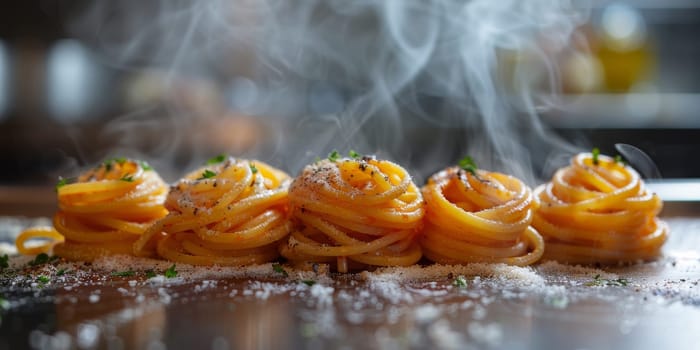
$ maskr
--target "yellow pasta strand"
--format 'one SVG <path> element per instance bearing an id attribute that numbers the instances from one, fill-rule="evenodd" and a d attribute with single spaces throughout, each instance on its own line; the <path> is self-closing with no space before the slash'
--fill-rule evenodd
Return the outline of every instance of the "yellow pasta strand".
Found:
<path id="1" fill-rule="evenodd" d="M 56 244 L 63 243 L 65 239 L 61 234 L 56 231 L 53 227 L 35 227 L 23 231 L 16 239 L 15 244 L 19 253 L 25 255 L 37 255 L 37 254 L 50 252 Z M 40 244 L 32 247 L 26 247 L 26 241 L 36 238 L 45 239 Z"/>
<path id="2" fill-rule="evenodd" d="M 432 261 L 448 264 L 479 262 L 504 263 L 521 266 L 529 265 L 537 261 L 544 253 L 544 242 L 538 231 L 530 226 L 536 205 L 530 189 L 518 179 L 501 173 L 476 170 L 474 174 L 454 166 L 439 172 L 432 176 L 422 190 L 426 203 L 426 222 L 420 241 L 425 256 Z"/>
<path id="3" fill-rule="evenodd" d="M 173 186 L 165 204 L 170 212 L 167 216 L 148 229 L 132 247 L 137 255 L 147 255 L 154 249 L 160 257 L 171 261 L 195 265 L 218 265 L 237 266 L 270 262 L 278 257 L 277 245 L 290 234 L 291 226 L 288 219 L 288 197 L 289 175 L 260 161 L 227 158 L 219 163 L 197 169 Z"/>
<path id="4" fill-rule="evenodd" d="M 62 185 L 57 189 L 59 209 L 54 216 L 52 228 L 31 228 L 21 233 L 16 240 L 16 245 L 20 253 L 30 255 L 52 251 L 57 255 L 73 261 L 91 261 L 103 255 L 122 254 L 132 254 L 131 245 L 154 221 L 166 215 L 167 212 L 163 205 L 167 192 L 167 186 L 154 170 L 140 162 L 126 159 L 107 160 L 94 168 L 80 175 L 74 183 Z M 30 248 L 26 248 L 26 241 L 37 238 L 47 239 L 43 244 Z"/>
<path id="5" fill-rule="evenodd" d="M 660 254 L 660 250 L 667 237 L 668 229 L 667 225 L 656 217 L 662 208 L 662 202 L 658 196 L 648 191 L 638 173 L 633 169 L 607 156 L 582 153 L 573 157 L 570 165 L 557 171 L 549 183 L 539 186 L 534 192 L 541 205 L 535 216 L 533 224 L 544 236 L 547 248 L 543 258 L 575 264 L 611 264 L 654 259 Z"/>
<path id="6" fill-rule="evenodd" d="M 349 268 L 363 268 L 369 266 L 405 266 L 414 264 L 421 259 L 422 254 L 416 238 L 424 213 L 422 196 L 408 173 L 401 167 L 391 162 L 367 157 L 359 159 L 322 160 L 305 168 L 299 177 L 295 179 L 290 188 L 290 202 L 297 227 L 286 242 L 280 246 L 281 255 L 294 262 L 317 262 L 334 263 L 340 272 L 347 272 Z"/>

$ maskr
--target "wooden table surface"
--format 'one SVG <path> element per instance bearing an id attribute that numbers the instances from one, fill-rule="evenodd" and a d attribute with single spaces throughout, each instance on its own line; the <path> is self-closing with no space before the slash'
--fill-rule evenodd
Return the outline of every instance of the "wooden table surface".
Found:
<path id="1" fill-rule="evenodd" d="M 662 215 L 672 229 L 660 260 L 621 267 L 582 268 L 546 263 L 527 268 L 486 265 L 459 267 L 416 267 L 350 275 L 291 271 L 288 277 L 277 275 L 269 265 L 248 269 L 190 269 L 180 266 L 178 278 L 161 277 L 165 262 L 157 266 L 157 277 L 150 278 L 138 267 L 132 276 L 111 276 L 116 269 L 109 261 L 84 266 L 58 261 L 37 267 L 0 272 L 0 349 L 48 348 L 161 349 L 203 349 L 302 348 L 309 349 L 350 348 L 539 349 L 698 349 L 700 335 L 700 202 L 668 201 Z M 18 228 L 32 222 L 16 217 L 0 217 L 0 236 Z M 28 258 L 11 258 L 12 265 L 24 267 Z M 454 286 L 459 275 L 465 276 L 466 287 Z M 47 195 L 27 198 L 31 202 Z"/>
<path id="2" fill-rule="evenodd" d="M 541 264 L 531 268 L 515 268 L 496 265 L 457 267 L 417 267 L 351 275 L 316 274 L 308 278 L 316 283 L 308 287 L 293 270 L 288 277 L 276 275 L 270 265 L 244 271 L 180 268 L 180 276 L 175 278 L 156 277 L 148 279 L 141 270 L 127 277 L 111 276 L 109 262 L 87 266 L 56 262 L 9 275 L 5 273 L 0 281 L 0 293 L 4 298 L 0 334 L 0 349 L 49 348 L 161 349 L 342 348 L 367 348 L 568 349 L 697 349 L 700 337 L 700 218 L 684 216 L 669 217 L 672 234 L 664 249 L 664 257 L 655 262 L 603 269 L 570 267 L 552 263 Z M 465 275 L 466 287 L 454 286 L 456 275 Z M 69 271 L 62 276 L 56 276 L 60 268 Z M 40 275 L 50 278 L 45 284 L 40 281 Z"/>

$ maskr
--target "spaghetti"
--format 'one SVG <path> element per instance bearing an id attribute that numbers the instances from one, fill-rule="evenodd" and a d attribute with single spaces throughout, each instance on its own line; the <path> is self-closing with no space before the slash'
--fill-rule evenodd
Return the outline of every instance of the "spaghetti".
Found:
<path id="1" fill-rule="evenodd" d="M 287 215 L 289 178 L 287 174 L 264 163 L 220 156 L 218 160 L 192 172 L 172 187 L 165 204 L 170 213 L 151 227 L 134 245 L 134 250 L 137 255 L 147 254 L 149 250 L 156 249 L 159 256 L 167 260 L 195 265 L 218 265 L 235 266 L 262 263 L 275 260 L 279 255 L 277 248 L 278 242 L 287 237 L 291 228 Z"/>
<path id="2" fill-rule="evenodd" d="M 652 259 L 658 256 L 668 233 L 668 226 L 656 217 L 662 207 L 662 203 L 658 196 L 648 191 L 639 175 L 635 170 L 621 162 L 607 156 L 599 155 L 595 152 L 578 154 L 572 160 L 570 165 L 557 171 L 550 182 L 539 187 L 534 191 L 541 204 L 532 224 L 545 236 L 547 247 L 544 258 L 563 262 L 581 264 L 599 263 L 608 264 Z"/>
<path id="3" fill-rule="evenodd" d="M 530 226 L 536 205 L 530 189 L 517 178 L 500 173 L 468 168 L 451 167 L 433 175 L 422 189 L 423 195 L 427 204 L 425 226 L 420 240 L 425 256 L 432 261 L 449 264 L 480 262 L 503 263 L 522 266 L 530 265 L 538 260 L 544 252 L 544 241 L 536 230 Z"/>
<path id="4" fill-rule="evenodd" d="M 52 250 L 57 255 L 73 261 L 91 261 L 100 256 L 118 254 L 131 254 L 133 244 L 152 222 L 168 214 L 163 205 L 167 192 L 167 186 L 152 168 L 143 162 L 120 158 L 106 161 L 94 168 L 80 175 L 75 182 L 69 184 L 62 181 L 57 188 L 59 209 L 53 219 L 53 227 L 45 227 L 31 228 L 21 233 L 16 240 L 17 249 L 22 254 L 36 254 Z M 40 246 L 26 247 L 26 241 L 38 238 L 49 239 Z"/>
<path id="5" fill-rule="evenodd" d="M 422 253 L 416 239 L 424 214 L 423 201 L 421 194 L 408 173 L 400 166 L 391 162 L 357 155 L 352 158 L 322 160 L 306 167 L 299 177 L 295 179 L 290 188 L 290 201 L 294 218 L 299 226 L 292 233 L 287 242 L 281 245 L 281 254 L 293 262 L 321 262 L 335 264 L 339 272 L 346 272 L 350 269 L 371 266 L 409 266 L 420 260 Z"/>

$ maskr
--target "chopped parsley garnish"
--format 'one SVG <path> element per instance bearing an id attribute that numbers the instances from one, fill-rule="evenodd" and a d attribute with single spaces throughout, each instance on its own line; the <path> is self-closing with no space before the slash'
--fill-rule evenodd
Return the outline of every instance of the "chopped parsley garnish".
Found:
<path id="1" fill-rule="evenodd" d="M 212 171 L 208 169 L 205 169 L 200 178 L 197 180 L 207 179 L 211 178 L 215 176 L 216 176 L 216 172 Z"/>
<path id="2" fill-rule="evenodd" d="M 48 262 L 49 262 L 50 257 L 45 253 L 41 253 L 37 255 L 34 260 L 30 261 L 28 264 L 31 266 L 36 266 L 45 264 Z"/>
<path id="3" fill-rule="evenodd" d="M 150 279 L 151 278 L 156 277 L 157 275 L 154 270 L 149 270 L 151 269 L 145 271 L 145 273 L 146 277 Z"/>
<path id="4" fill-rule="evenodd" d="M 116 271 L 111 273 L 111 276 L 120 277 L 128 277 L 133 276 L 135 275 L 135 271 L 131 270 L 126 270 L 128 271 Z"/>
<path id="5" fill-rule="evenodd" d="M 348 156 L 353 159 L 358 159 L 362 158 L 362 155 L 357 152 L 353 150 L 351 150 L 348 152 Z"/>
<path id="6" fill-rule="evenodd" d="M 281 274 L 285 277 L 288 277 L 288 273 L 287 272 L 280 264 L 276 263 L 275 262 L 272 266 L 274 272 Z"/>
<path id="7" fill-rule="evenodd" d="M 50 280 L 50 278 L 46 276 L 42 275 L 41 275 L 37 277 L 37 281 L 42 284 L 47 284 Z"/>
<path id="8" fill-rule="evenodd" d="M 599 164 L 599 160 L 600 152 L 599 148 L 595 147 L 592 150 L 593 163 L 594 165 L 598 165 Z"/>
<path id="9" fill-rule="evenodd" d="M 612 279 L 607 279 L 601 278 L 600 274 L 597 274 L 592 281 L 587 282 L 585 285 L 588 286 L 617 286 L 621 287 L 626 286 L 630 283 L 627 279 L 621 278 L 610 280 Z"/>
<path id="10" fill-rule="evenodd" d="M 55 189 L 57 190 L 62 187 L 73 182 L 73 179 L 60 177 L 59 176 L 57 184 L 55 185 Z"/>
<path id="11" fill-rule="evenodd" d="M 154 169 L 147 163 L 148 162 L 143 161 L 139 161 L 139 164 L 141 168 L 145 171 L 150 171 Z"/>
<path id="12" fill-rule="evenodd" d="M 207 165 L 211 165 L 221 163 L 227 158 L 227 155 L 222 153 L 214 157 L 209 159 L 206 163 Z"/>
<path id="13" fill-rule="evenodd" d="M 460 168 L 472 174 L 472 175 L 476 175 L 477 166 L 473 159 L 469 156 L 467 156 L 463 158 L 458 163 Z"/>
<path id="14" fill-rule="evenodd" d="M 63 276 L 66 272 L 66 270 L 64 269 L 60 269 L 56 272 L 56 276 Z"/>
<path id="15" fill-rule="evenodd" d="M 36 266 L 45 264 L 56 260 L 60 258 L 59 257 L 54 255 L 55 256 L 49 256 L 45 253 L 41 253 L 36 256 L 34 260 L 30 261 L 28 264 L 31 266 Z"/>
<path id="16" fill-rule="evenodd" d="M 336 161 L 341 157 L 339 152 L 336 150 L 334 150 L 328 155 L 327 159 L 331 161 L 331 162 L 335 162 Z"/>
<path id="17" fill-rule="evenodd" d="M 129 182 L 133 182 L 134 180 L 133 175 L 131 174 L 127 174 L 120 178 L 121 181 Z"/>
<path id="18" fill-rule="evenodd" d="M 628 163 L 623 159 L 621 155 L 617 154 L 614 158 L 615 163 L 618 163 L 624 166 L 625 165 Z"/>
<path id="19" fill-rule="evenodd" d="M 9 256 L 6 254 L 2 255 L 4 256 L 0 256 L 0 269 L 8 268 L 9 266 Z"/>
<path id="20" fill-rule="evenodd" d="M 259 171 L 258 170 L 254 164 L 250 164 L 250 168 L 253 174 L 255 174 Z"/>
<path id="21" fill-rule="evenodd" d="M 312 286 L 316 284 L 316 281 L 312 280 L 302 280 L 301 282 L 308 286 Z"/>
<path id="22" fill-rule="evenodd" d="M 176 265 L 174 263 L 173 265 L 164 271 L 164 276 L 167 278 L 173 278 L 177 276 L 178 274 L 178 273 L 175 268 L 176 268 Z"/>
<path id="23" fill-rule="evenodd" d="M 117 157 L 109 159 L 108 159 L 103 162 L 103 164 L 108 172 L 112 170 L 112 167 L 114 163 L 121 164 L 119 165 L 123 164 L 128 160 L 124 157 Z"/>
<path id="24" fill-rule="evenodd" d="M 462 275 L 459 275 L 454 279 L 453 284 L 456 287 L 463 288 L 467 287 L 467 282 L 466 278 Z"/>

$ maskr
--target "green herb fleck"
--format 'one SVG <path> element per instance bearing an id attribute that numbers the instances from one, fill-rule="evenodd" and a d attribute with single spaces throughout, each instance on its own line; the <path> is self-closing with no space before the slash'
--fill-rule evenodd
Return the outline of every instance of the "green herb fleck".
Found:
<path id="1" fill-rule="evenodd" d="M 348 154 L 350 158 L 354 159 L 358 159 L 362 157 L 362 155 L 357 152 L 353 150 L 350 150 Z"/>
<path id="2" fill-rule="evenodd" d="M 37 277 L 37 281 L 41 284 L 44 285 L 50 282 L 50 278 L 46 276 L 42 275 L 41 275 Z"/>
<path id="3" fill-rule="evenodd" d="M 58 181 L 55 187 L 56 191 L 57 190 L 62 187 L 73 182 L 73 179 L 68 178 L 64 178 L 59 176 Z"/>
<path id="4" fill-rule="evenodd" d="M 600 152 L 599 148 L 595 147 L 592 150 L 593 163 L 594 165 L 598 165 L 599 164 L 599 160 Z"/>
<path id="5" fill-rule="evenodd" d="M 126 270 L 128 271 L 116 271 L 111 273 L 111 276 L 118 277 L 128 277 L 133 276 L 135 275 L 135 271 L 131 270 Z"/>
<path id="6" fill-rule="evenodd" d="M 301 282 L 308 286 L 312 286 L 316 284 L 316 281 L 312 280 L 302 280 Z"/>
<path id="7" fill-rule="evenodd" d="M 151 278 L 156 277 L 157 275 L 154 270 L 148 269 L 150 270 L 146 270 L 145 273 L 146 277 L 150 279 Z"/>
<path id="8" fill-rule="evenodd" d="M 212 171 L 208 169 L 205 169 L 200 178 L 197 180 L 207 179 L 211 178 L 215 176 L 216 176 L 216 172 Z"/>
<path id="9" fill-rule="evenodd" d="M 10 305 L 9 301 L 0 296 L 0 310 L 5 310 L 9 309 Z"/>
<path id="10" fill-rule="evenodd" d="M 628 163 L 623 159 L 621 155 L 617 154 L 614 158 L 615 163 L 618 163 L 624 166 Z"/>
<path id="11" fill-rule="evenodd" d="M 37 255 L 34 260 L 30 261 L 29 264 L 31 266 L 36 266 L 46 264 L 48 261 L 49 263 L 50 257 L 45 253 L 41 253 Z"/>
<path id="12" fill-rule="evenodd" d="M 124 157 L 117 157 L 109 159 L 108 159 L 103 162 L 103 166 L 104 165 L 107 172 L 111 171 L 114 163 L 121 164 L 119 165 L 123 164 L 128 160 Z"/>
<path id="13" fill-rule="evenodd" d="M 608 282 L 608 285 L 624 286 L 628 286 L 629 282 L 627 279 L 621 278 L 617 278 L 619 279 L 613 280 Z"/>
<path id="14" fill-rule="evenodd" d="M 178 274 L 178 273 L 175 268 L 176 268 L 176 265 L 174 263 L 172 266 L 165 270 L 164 275 L 167 278 L 173 278 L 177 276 Z"/>
<path id="15" fill-rule="evenodd" d="M 275 262 L 272 266 L 274 272 L 281 274 L 285 277 L 288 277 L 288 273 L 287 272 L 280 264 L 276 263 Z"/>
<path id="16" fill-rule="evenodd" d="M 8 268 L 9 266 L 9 256 L 6 254 L 2 255 L 4 256 L 0 256 L 0 269 Z"/>
<path id="17" fill-rule="evenodd" d="M 568 305 L 569 304 L 569 300 L 567 296 L 565 295 L 548 295 L 544 297 L 544 303 L 553 307 L 557 309 L 565 309 Z"/>
<path id="18" fill-rule="evenodd" d="M 466 278 L 462 275 L 459 275 L 454 279 L 453 284 L 456 287 L 463 288 L 467 287 L 467 282 Z"/>
<path id="19" fill-rule="evenodd" d="M 250 166 L 250 168 L 253 174 L 255 174 L 259 171 L 258 170 L 255 165 L 251 163 Z"/>
<path id="20" fill-rule="evenodd" d="M 63 276 L 66 272 L 66 270 L 64 269 L 60 269 L 56 272 L 56 276 Z"/>
<path id="21" fill-rule="evenodd" d="M 593 279 L 593 280 L 586 283 L 584 284 L 587 286 L 615 286 L 622 287 L 626 286 L 630 283 L 627 279 L 621 278 L 610 280 L 612 279 L 605 279 L 601 278 L 600 274 L 597 274 Z"/>
<path id="22" fill-rule="evenodd" d="M 478 169 L 476 164 L 473 159 L 469 156 L 467 156 L 463 158 L 458 163 L 460 168 L 476 176 L 476 170 Z"/>
<path id="23" fill-rule="evenodd" d="M 321 158 L 318 156 L 316 156 L 314 160 L 314 163 L 317 163 L 321 161 Z"/>
<path id="24" fill-rule="evenodd" d="M 334 150 L 330 153 L 329 154 L 327 159 L 331 161 L 331 162 L 335 162 L 336 161 L 341 157 L 339 152 L 336 150 Z"/>
<path id="25" fill-rule="evenodd" d="M 227 155 L 222 153 L 214 157 L 209 159 L 206 163 L 207 165 L 211 165 L 221 163 L 227 158 Z"/>
<path id="26" fill-rule="evenodd" d="M 588 286 L 597 286 L 602 285 L 603 282 L 602 281 L 600 278 L 600 274 L 596 274 L 598 275 L 594 276 L 593 280 L 586 283 L 585 285 Z"/>
<path id="27" fill-rule="evenodd" d="M 133 175 L 131 174 L 127 174 L 120 178 L 121 181 L 129 182 L 133 182 L 134 180 Z"/>
<path id="28" fill-rule="evenodd" d="M 139 164 L 143 171 L 152 171 L 153 169 L 147 162 L 143 161 L 139 161 Z"/>

